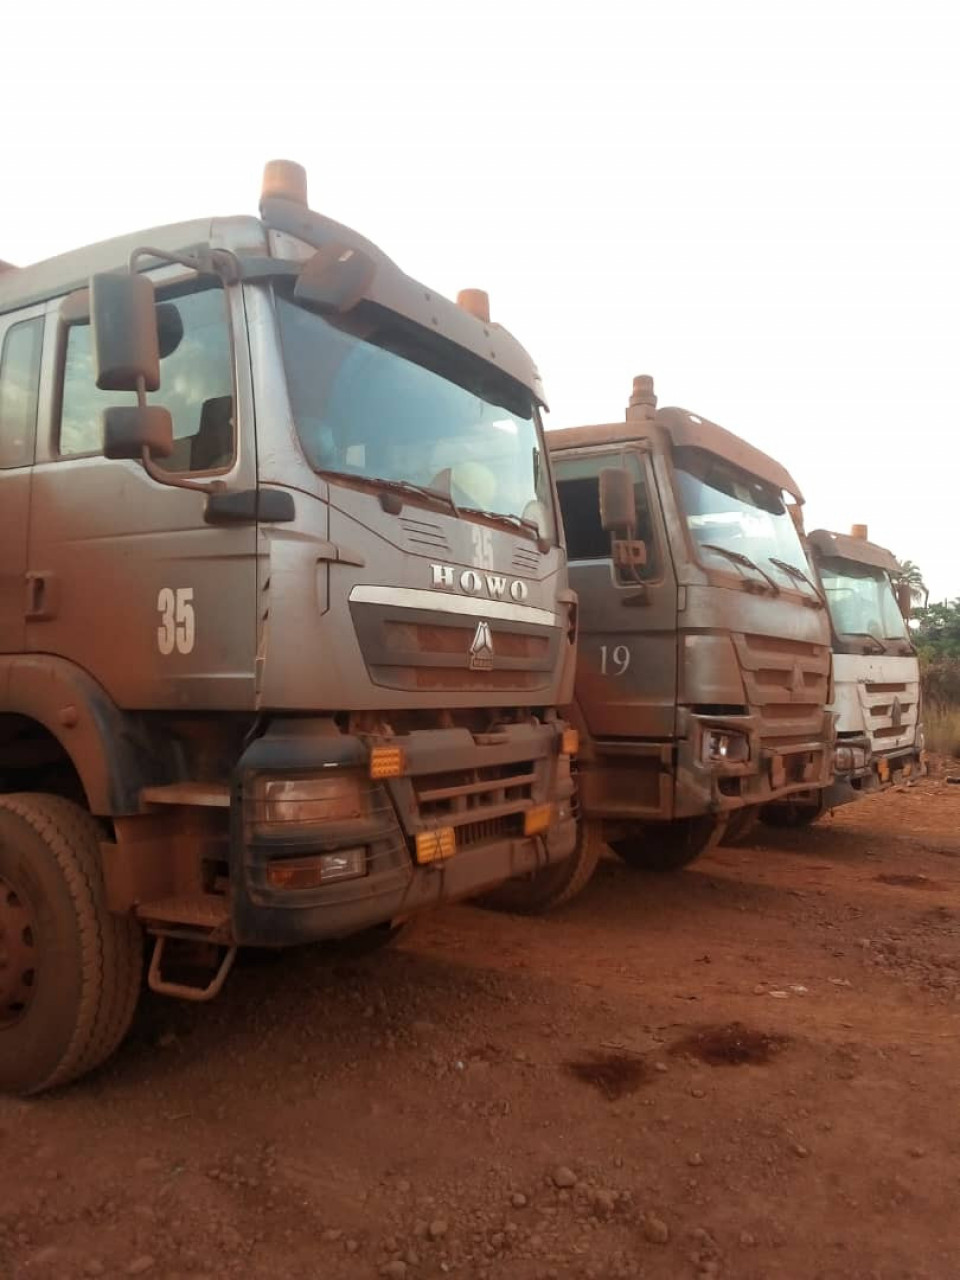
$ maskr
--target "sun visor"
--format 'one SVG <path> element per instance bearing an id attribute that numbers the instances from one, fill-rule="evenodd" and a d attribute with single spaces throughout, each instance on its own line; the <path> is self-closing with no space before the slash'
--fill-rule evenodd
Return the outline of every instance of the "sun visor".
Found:
<path id="1" fill-rule="evenodd" d="M 663 408 L 656 411 L 656 422 L 667 430 L 674 446 L 698 448 L 716 455 L 749 473 L 792 495 L 801 504 L 804 500 L 801 490 L 786 468 L 769 456 L 724 428 L 679 408 Z"/>
<path id="2" fill-rule="evenodd" d="M 892 574 L 900 574 L 900 564 L 891 552 L 869 541 L 823 530 L 816 530 L 808 535 L 808 541 L 818 557 L 826 559 L 842 559 L 876 568 Z"/>
<path id="3" fill-rule="evenodd" d="M 499 325 L 482 320 L 403 273 L 385 254 L 369 241 L 348 228 L 294 202 L 279 198 L 266 198 L 260 207 L 263 220 L 268 229 L 293 236 L 317 250 L 354 248 L 373 266 L 363 284 L 363 299 L 398 315 L 470 352 L 530 390 L 539 404 L 545 405 L 542 381 L 530 356 L 515 338 Z"/>

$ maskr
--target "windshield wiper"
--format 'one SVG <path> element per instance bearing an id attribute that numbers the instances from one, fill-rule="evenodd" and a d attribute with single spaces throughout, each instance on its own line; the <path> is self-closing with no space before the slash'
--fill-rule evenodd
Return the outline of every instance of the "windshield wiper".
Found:
<path id="1" fill-rule="evenodd" d="M 863 632 L 844 631 L 841 635 L 849 636 L 870 641 L 877 648 L 873 651 L 882 654 L 886 654 L 886 647 L 884 643 L 871 633 Z"/>
<path id="2" fill-rule="evenodd" d="M 447 504 L 454 514 L 459 518 L 461 511 L 451 495 L 441 490 L 419 485 L 409 481 L 370 476 L 328 468 L 318 468 L 320 474 L 358 481 L 379 488 L 391 490 L 395 492 L 424 497 Z"/>
<path id="3" fill-rule="evenodd" d="M 723 547 L 717 544 L 701 543 L 700 548 L 709 550 L 726 557 L 735 563 L 752 569 L 763 577 L 769 585 L 775 595 L 780 595 L 780 588 L 772 577 L 756 563 L 746 555 L 738 551 Z"/>
<path id="4" fill-rule="evenodd" d="M 515 527 L 522 528 L 531 532 L 539 539 L 541 535 L 539 524 L 534 520 L 511 513 L 497 512 L 474 507 L 459 507 L 460 514 L 478 515 L 488 519 L 504 521 Z"/>
<path id="5" fill-rule="evenodd" d="M 770 562 L 795 579 L 803 582 L 811 588 L 818 602 L 818 607 L 826 608 L 826 600 L 809 576 L 797 567 L 774 556 L 768 556 Z"/>

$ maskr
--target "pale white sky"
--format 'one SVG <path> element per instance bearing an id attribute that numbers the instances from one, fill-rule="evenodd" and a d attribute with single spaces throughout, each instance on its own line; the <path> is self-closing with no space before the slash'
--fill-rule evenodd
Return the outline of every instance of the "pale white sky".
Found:
<path id="1" fill-rule="evenodd" d="M 785 462 L 807 493 L 807 527 L 869 523 L 871 537 L 921 565 L 934 599 L 960 595 L 955 516 L 960 508 L 960 411 L 960 88 L 957 15 L 948 3 L 622 1 L 618 3 L 388 3 L 250 6 L 168 2 L 147 8 L 92 0 L 76 7 L 7 6 L 1 93 L 0 256 L 22 264 L 112 234 L 197 215 L 256 211 L 261 166 L 272 155 L 299 159 L 309 170 L 312 205 L 373 238 L 407 271 L 449 295 L 468 285 L 488 289 L 496 317 L 530 347 L 546 380 L 553 427 L 621 418 L 634 373 L 653 373 L 662 404 L 679 404 L 722 423 Z"/>

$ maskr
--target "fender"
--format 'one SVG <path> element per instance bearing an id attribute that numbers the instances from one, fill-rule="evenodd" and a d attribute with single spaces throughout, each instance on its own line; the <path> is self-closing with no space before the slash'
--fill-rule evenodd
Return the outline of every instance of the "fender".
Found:
<path id="1" fill-rule="evenodd" d="M 79 775 L 91 812 L 104 817 L 139 813 L 139 792 L 144 786 L 159 785 L 175 779 L 171 749 L 137 717 L 129 715 L 116 706 L 102 687 L 80 668 L 62 658 L 39 654 L 0 655 L 0 712 L 20 715 L 42 724 L 60 744 Z"/>

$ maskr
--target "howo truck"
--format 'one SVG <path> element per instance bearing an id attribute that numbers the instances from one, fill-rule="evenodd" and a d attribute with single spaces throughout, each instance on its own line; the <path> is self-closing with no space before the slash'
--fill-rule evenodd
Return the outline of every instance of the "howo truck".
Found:
<path id="1" fill-rule="evenodd" d="M 828 604 L 832 633 L 833 702 L 836 730 L 833 777 L 827 789 L 796 797 L 763 813 L 763 819 L 776 825 L 801 825 L 814 820 L 823 812 L 927 771 L 922 726 L 919 662 L 907 626 L 911 605 L 909 589 L 898 584 L 899 564 L 891 552 L 867 540 L 867 526 L 854 524 L 849 535 L 816 529 L 806 537 L 809 559 Z"/>
<path id="2" fill-rule="evenodd" d="M 349 936 L 379 942 L 419 908 L 494 890 L 511 879 L 542 902 L 563 896 L 577 868 L 571 761 L 577 738 L 555 710 L 572 696 L 576 621 L 541 422 L 542 384 L 528 353 L 489 316 L 485 294 L 465 290 L 457 306 L 407 276 L 367 239 L 308 207 L 304 170 L 288 161 L 267 165 L 259 217 L 209 217 L 132 234 L 0 275 L 0 1089 L 31 1093 L 60 1084 L 100 1064 L 124 1037 L 139 994 L 144 935 L 152 941 L 149 986 L 167 994 L 207 1000 L 221 988 L 239 945 L 273 947 Z"/>
<path id="3" fill-rule="evenodd" d="M 831 777 L 833 734 L 830 712 L 830 624 L 822 593 L 814 582 L 789 505 L 803 502 L 799 488 L 783 466 L 725 429 L 680 408 L 657 408 L 651 378 L 638 377 L 624 422 L 548 432 L 566 535 L 571 581 L 579 600 L 579 643 L 575 696 L 568 715 L 579 731 L 578 788 L 586 844 L 606 843 L 629 864 L 656 870 L 678 869 L 775 799 L 824 787 Z"/>

